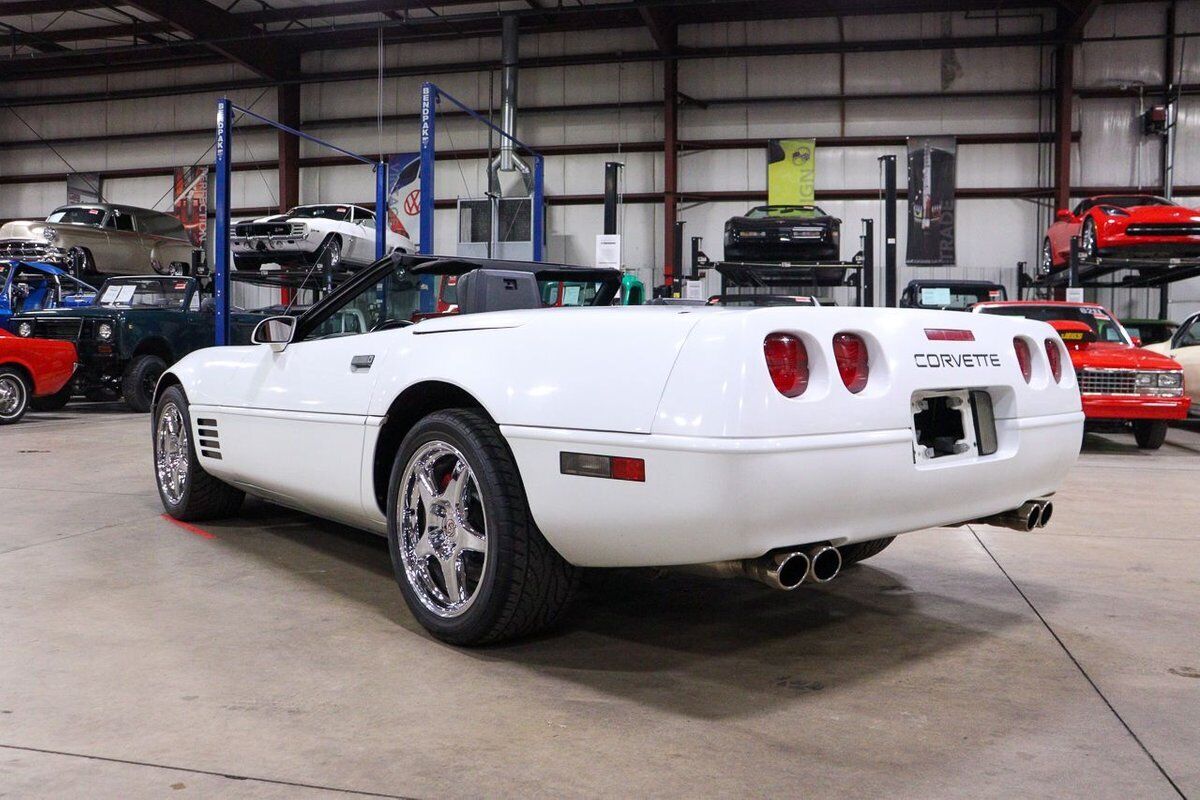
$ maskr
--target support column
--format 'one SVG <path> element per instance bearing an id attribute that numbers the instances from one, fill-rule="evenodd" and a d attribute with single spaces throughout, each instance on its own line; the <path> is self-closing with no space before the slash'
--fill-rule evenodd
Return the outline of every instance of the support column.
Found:
<path id="1" fill-rule="evenodd" d="M 281 213 L 299 204 L 299 138 L 280 130 L 277 132 L 278 142 L 278 198 Z M 277 110 L 279 122 L 294 129 L 300 129 L 300 85 L 296 83 L 280 85 L 277 89 Z"/>
<path id="2" fill-rule="evenodd" d="M 1055 93 L 1056 97 L 1055 120 L 1055 162 L 1054 166 L 1055 210 L 1070 208 L 1071 172 L 1071 159 L 1072 107 L 1074 95 L 1073 80 L 1074 52 L 1074 42 L 1069 40 L 1059 44 L 1055 54 Z"/>
<path id="3" fill-rule="evenodd" d="M 676 263 L 677 244 L 678 190 L 678 61 L 672 57 L 663 61 L 664 74 L 664 283 L 672 295 L 676 277 L 679 273 L 680 265 Z M 677 27 L 672 23 L 669 29 L 669 35 L 673 46 L 676 36 Z"/>

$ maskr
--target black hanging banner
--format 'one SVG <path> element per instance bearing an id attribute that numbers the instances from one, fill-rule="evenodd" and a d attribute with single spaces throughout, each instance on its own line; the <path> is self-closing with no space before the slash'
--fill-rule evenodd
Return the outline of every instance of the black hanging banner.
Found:
<path id="1" fill-rule="evenodd" d="M 956 263 L 955 244 L 956 140 L 952 137 L 909 137 L 908 142 L 908 227 L 906 263 L 910 266 L 950 266 Z"/>

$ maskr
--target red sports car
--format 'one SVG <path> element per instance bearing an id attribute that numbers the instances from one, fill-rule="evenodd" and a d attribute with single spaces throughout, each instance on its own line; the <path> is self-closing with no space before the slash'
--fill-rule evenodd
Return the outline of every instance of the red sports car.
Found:
<path id="1" fill-rule="evenodd" d="M 1080 255 L 1086 261 L 1101 256 L 1120 256 L 1132 258 L 1200 257 L 1200 210 L 1183 207 L 1163 198 L 1150 195 L 1103 195 L 1082 200 L 1072 211 L 1059 210 L 1044 239 L 1040 266 L 1043 273 L 1063 268 L 1068 265 L 1071 237 L 1078 236 L 1080 240 Z"/>
<path id="2" fill-rule="evenodd" d="M 1165 440 L 1169 421 L 1186 419 L 1191 400 L 1185 394 L 1182 366 L 1171 358 L 1136 347 L 1126 331 L 1107 309 L 1097 304 L 1050 301 L 1004 301 L 975 304 L 970 310 L 977 313 L 1019 316 L 1049 323 L 1059 334 L 1069 354 L 1079 386 L 1086 420 L 1131 428 L 1140 449 L 1158 449 Z M 1020 358 L 1027 381 L 1046 380 L 1032 370 L 1027 348 L 1026 358 Z M 1047 355 L 1053 369 L 1063 369 L 1060 358 L 1047 348 Z"/>
<path id="3" fill-rule="evenodd" d="M 0 329 L 0 425 L 18 422 L 31 406 L 38 410 L 52 410 L 63 407 L 69 399 L 71 379 L 76 367 L 77 355 L 74 344 L 66 341 L 18 337 Z"/>

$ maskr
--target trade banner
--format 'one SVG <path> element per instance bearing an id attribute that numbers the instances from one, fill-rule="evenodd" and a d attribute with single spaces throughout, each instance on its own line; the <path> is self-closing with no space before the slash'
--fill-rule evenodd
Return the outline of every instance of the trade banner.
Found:
<path id="1" fill-rule="evenodd" d="M 768 139 L 767 151 L 768 205 L 813 205 L 815 197 L 815 140 L 811 138 L 801 139 Z"/>
<path id="2" fill-rule="evenodd" d="M 66 203 L 71 204 L 86 204 L 99 203 L 103 201 L 101 186 L 102 179 L 99 173 L 77 173 L 73 172 L 67 174 L 67 194 Z"/>
<path id="3" fill-rule="evenodd" d="M 906 263 L 910 266 L 950 266 L 956 263 L 955 238 L 956 141 L 953 137 L 909 137 L 907 141 L 908 159 L 908 227 Z"/>
<path id="4" fill-rule="evenodd" d="M 419 252 L 420 172 L 420 156 L 416 153 L 391 154 L 388 158 L 388 227 L 391 231 L 410 238 Z"/>
<path id="5" fill-rule="evenodd" d="M 174 167 L 173 202 L 174 213 L 183 225 L 193 246 L 202 247 L 206 239 L 208 199 L 208 166 Z"/>

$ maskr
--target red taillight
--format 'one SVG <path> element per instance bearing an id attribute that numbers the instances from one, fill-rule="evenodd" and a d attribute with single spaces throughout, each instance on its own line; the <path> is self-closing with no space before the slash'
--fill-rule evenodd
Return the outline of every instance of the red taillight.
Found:
<path id="1" fill-rule="evenodd" d="M 934 341 L 975 341 L 973 332 L 969 330 L 957 329 L 934 329 L 928 328 L 924 330 L 927 338 Z"/>
<path id="2" fill-rule="evenodd" d="M 859 335 L 848 333 L 839 333 L 833 337 L 833 347 L 835 359 L 842 381 L 851 393 L 859 393 L 867 384 L 869 372 L 869 363 L 867 345 Z"/>
<path id="3" fill-rule="evenodd" d="M 1030 349 L 1027 342 L 1023 339 L 1019 337 L 1015 337 L 1013 341 L 1014 350 L 1023 376 L 1026 382 L 1030 382 L 1032 375 L 1032 361 Z"/>
<path id="4" fill-rule="evenodd" d="M 772 333 L 764 339 L 764 354 L 769 374 L 778 391 L 788 397 L 797 397 L 806 390 L 809 379 L 809 364 L 807 351 L 802 341 L 794 335 L 782 333 Z"/>
<path id="5" fill-rule="evenodd" d="M 1060 382 L 1062 374 L 1062 369 L 1061 352 L 1056 342 L 1052 339 L 1045 339 L 1045 348 L 1051 372 L 1056 382 Z"/>

